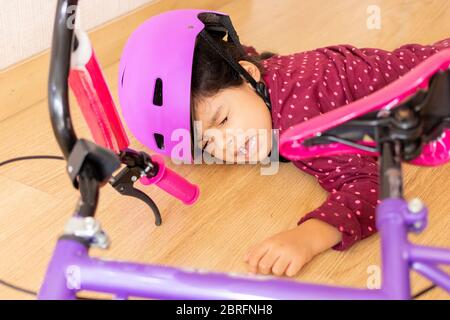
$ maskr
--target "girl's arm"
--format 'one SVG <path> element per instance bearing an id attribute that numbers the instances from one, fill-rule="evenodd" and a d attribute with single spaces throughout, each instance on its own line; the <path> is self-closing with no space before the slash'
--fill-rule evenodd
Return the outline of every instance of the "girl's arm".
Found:
<path id="1" fill-rule="evenodd" d="M 342 240 L 337 244 L 332 247 L 337 250 L 344 250 L 348 248 L 358 241 L 367 237 L 376 232 L 375 221 L 375 208 L 377 204 L 378 194 L 378 166 L 375 158 L 355 155 L 347 155 L 343 156 L 338 156 L 312 159 L 308 161 L 300 161 L 293 163 L 302 170 L 316 177 L 321 186 L 330 193 L 327 199 L 320 207 L 304 216 L 298 223 L 300 225 L 311 219 L 321 220 L 332 226 L 337 230 L 342 233 Z"/>
<path id="2" fill-rule="evenodd" d="M 323 188 L 331 193 L 326 202 L 314 211 L 307 214 L 299 221 L 299 225 L 311 219 L 316 219 L 325 222 L 334 227 L 342 233 L 342 242 L 332 247 L 337 250 L 343 250 L 348 248 L 356 242 L 376 232 L 375 221 L 375 208 L 377 203 L 378 185 L 378 166 L 375 158 L 353 155 L 314 159 L 295 163 L 297 167 L 310 174 L 315 175 Z M 391 52 L 385 50 L 369 48 L 359 49 L 352 46 L 332 46 L 326 48 L 326 52 L 337 66 L 337 71 L 344 74 L 346 87 L 344 91 L 345 99 L 349 102 L 360 99 L 394 81 L 420 63 L 439 51 L 450 47 L 450 39 L 445 39 L 430 45 L 407 44 Z M 335 105 L 328 105 L 329 109 L 325 108 L 325 112 L 340 106 L 339 100 Z M 318 50 L 325 53 L 325 49 Z"/>
<path id="3" fill-rule="evenodd" d="M 392 51 L 374 48 L 359 48 L 349 45 L 340 45 L 317 49 L 316 51 L 325 55 L 332 63 L 335 66 L 327 76 L 341 79 L 342 85 L 337 87 L 333 82 L 329 81 L 328 86 L 329 90 L 325 90 L 319 81 L 316 91 L 323 92 L 322 112 L 326 112 L 369 95 L 397 79 L 431 56 L 440 51 L 445 49 L 450 48 L 450 38 L 429 45 L 411 44 L 404 45 Z M 333 91 L 338 92 L 337 96 L 330 95 Z"/>
<path id="4" fill-rule="evenodd" d="M 316 176 L 323 188 L 331 192 L 325 203 L 317 209 L 309 213 L 299 221 L 298 226 L 292 229 L 278 233 L 250 248 L 245 257 L 250 272 L 257 273 L 294 276 L 307 263 L 315 256 L 331 248 L 338 250 L 344 250 L 359 240 L 368 236 L 375 232 L 375 206 L 377 202 L 378 174 L 375 159 L 370 157 L 360 157 L 356 155 L 319 158 L 304 162 L 295 162 L 294 164 L 307 172 Z"/>
<path id="5" fill-rule="evenodd" d="M 375 223 L 375 210 L 378 200 L 378 166 L 375 158 L 355 155 L 338 156 L 314 159 L 293 163 L 304 171 L 315 176 L 323 188 L 330 192 L 327 200 L 320 207 L 304 216 L 298 223 L 297 227 L 277 234 L 250 248 L 245 258 L 251 272 L 273 273 L 279 275 L 293 276 L 310 260 L 316 255 L 330 248 L 341 250 L 347 249 L 356 242 L 376 232 Z M 298 73 L 271 72 L 265 79 L 269 84 L 288 85 L 280 91 L 272 91 L 272 100 L 291 107 L 282 109 L 275 103 L 273 107 L 276 128 L 284 129 L 315 116 L 364 97 L 397 79 L 419 63 L 440 50 L 450 47 L 450 39 L 446 39 L 429 46 L 405 45 L 392 52 L 376 49 L 358 49 L 352 46 L 334 46 L 320 49 L 289 57 L 299 64 Z M 323 81 L 318 81 L 313 76 L 325 75 Z"/>

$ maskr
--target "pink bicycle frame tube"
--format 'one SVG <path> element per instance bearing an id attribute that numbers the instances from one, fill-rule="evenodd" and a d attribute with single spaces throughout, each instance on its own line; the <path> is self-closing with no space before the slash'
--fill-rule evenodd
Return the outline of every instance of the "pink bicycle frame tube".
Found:
<path id="1" fill-rule="evenodd" d="M 378 153 L 368 152 L 339 143 L 335 143 L 307 147 L 303 145 L 303 140 L 311 138 L 351 120 L 372 112 L 382 110 L 389 110 L 397 106 L 421 89 L 426 89 L 432 76 L 437 72 L 447 70 L 450 66 L 450 49 L 446 49 L 432 56 L 401 78 L 372 94 L 364 98 L 311 119 L 283 132 L 280 141 L 280 154 L 292 160 L 298 160 L 321 156 L 327 156 L 352 153 L 357 153 L 378 156 Z M 425 145 L 422 154 L 411 163 L 418 165 L 431 166 L 439 165 L 450 161 L 450 130 L 445 129 L 440 138 Z M 374 146 L 374 142 L 359 142 L 368 146 Z"/>
<path id="2" fill-rule="evenodd" d="M 76 97 L 84 117 L 90 129 L 95 142 L 102 146 L 118 153 L 129 145 L 129 140 L 123 127 L 112 97 L 88 37 L 84 32 L 77 30 L 76 34 L 78 42 L 78 46 L 72 55 L 71 69 L 69 79 L 69 84 Z"/>

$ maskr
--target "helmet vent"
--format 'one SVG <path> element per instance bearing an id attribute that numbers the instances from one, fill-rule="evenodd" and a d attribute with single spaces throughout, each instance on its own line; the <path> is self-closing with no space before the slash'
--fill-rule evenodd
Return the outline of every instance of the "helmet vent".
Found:
<path id="1" fill-rule="evenodd" d="M 164 150 L 165 146 L 164 148 L 164 137 L 163 135 L 158 133 L 154 133 L 154 135 L 155 141 L 157 145 L 160 150 Z"/>
<path id="2" fill-rule="evenodd" d="M 121 86 L 123 87 L 125 72 L 126 68 L 124 68 L 124 70 L 122 74 L 121 81 Z"/>
<path id="3" fill-rule="evenodd" d="M 156 106 L 162 106 L 163 104 L 163 84 L 162 79 L 158 78 L 156 80 L 153 98 L 153 104 Z"/>

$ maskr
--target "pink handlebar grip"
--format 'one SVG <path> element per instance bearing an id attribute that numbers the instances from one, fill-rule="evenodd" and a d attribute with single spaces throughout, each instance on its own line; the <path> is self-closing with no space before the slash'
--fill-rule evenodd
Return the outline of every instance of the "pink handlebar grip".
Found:
<path id="1" fill-rule="evenodd" d="M 182 201 L 184 204 L 189 205 L 195 203 L 199 196 L 199 187 L 191 183 L 173 171 L 169 168 L 165 166 L 164 159 L 156 154 L 151 156 L 152 161 L 158 164 L 159 168 L 158 174 L 154 177 L 151 178 L 143 177 L 140 180 L 142 184 L 146 185 L 155 184 L 162 189 L 176 198 Z"/>

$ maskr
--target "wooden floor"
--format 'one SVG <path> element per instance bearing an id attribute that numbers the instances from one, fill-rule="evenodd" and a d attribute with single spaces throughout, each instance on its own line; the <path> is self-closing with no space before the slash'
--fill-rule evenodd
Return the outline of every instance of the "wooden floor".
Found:
<path id="1" fill-rule="evenodd" d="M 155 188 L 143 188 L 158 204 L 163 216 L 163 225 L 155 228 L 151 212 L 139 201 L 121 196 L 109 186 L 103 188 L 97 216 L 112 239 L 112 248 L 107 251 L 92 250 L 95 255 L 139 262 L 208 269 L 216 271 L 247 272 L 242 256 L 249 246 L 283 230 L 294 227 L 299 217 L 320 205 L 327 195 L 312 178 L 288 164 L 282 164 L 279 173 L 273 176 L 261 176 L 259 166 L 192 166 L 176 167 L 177 171 L 201 186 L 201 199 L 192 207 L 184 206 Z M 189 7 L 223 11 L 231 15 L 244 43 L 283 54 L 302 51 L 328 45 L 348 43 L 361 47 L 375 47 L 390 49 L 411 42 L 427 44 L 450 36 L 450 2 L 445 0 L 427 1 L 383 0 L 347 0 L 339 1 L 317 0 L 244 0 L 191 0 Z M 62 161 L 38 160 L 19 163 L 0 168 L 0 278 L 33 290 L 38 290 L 57 237 L 75 207 L 77 193 L 72 189 Z M 46 85 L 49 57 L 46 53 L 0 74 L 0 162 L 11 157 L 41 154 L 60 154 L 50 126 L 46 100 Z M 430 205 L 429 228 L 420 235 L 410 237 L 415 241 L 422 244 L 450 247 L 450 165 L 437 168 L 420 168 L 405 165 L 406 198 L 419 197 Z M 297 280 L 338 285 L 366 287 L 369 266 L 380 265 L 379 236 L 373 236 L 345 252 L 329 251 L 319 256 L 303 269 Z M 117 101 L 117 72 L 120 53 L 129 34 L 143 21 L 156 13 L 170 9 L 186 7 L 186 1 L 167 1 L 163 0 L 92 32 L 91 37 L 114 96 Z M 381 9 L 383 27 L 379 30 L 367 30 L 367 6 L 377 4 Z M 0 286 L 0 299 L 27 299 L 31 297 Z M 79 136 L 90 136 L 77 108 L 72 109 Z M 414 274 L 412 278 L 414 293 L 424 288 L 430 283 Z M 429 299 L 449 299 L 449 295 L 440 289 L 423 296 Z M 132 146 L 137 149 L 144 148 L 132 138 Z"/>

